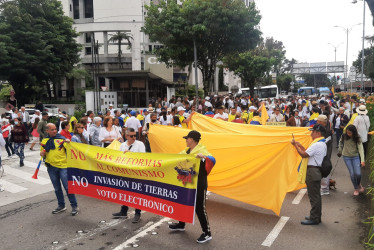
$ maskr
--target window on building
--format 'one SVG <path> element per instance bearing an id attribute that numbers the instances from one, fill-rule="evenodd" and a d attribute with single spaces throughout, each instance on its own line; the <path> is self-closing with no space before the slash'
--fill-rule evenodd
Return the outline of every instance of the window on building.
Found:
<path id="1" fill-rule="evenodd" d="M 85 47 L 85 54 L 87 55 L 91 55 L 92 54 L 92 50 L 91 47 Z"/>
<path id="2" fill-rule="evenodd" d="M 85 33 L 85 42 L 87 43 L 91 43 L 91 34 L 93 33 Z"/>
<path id="3" fill-rule="evenodd" d="M 78 19 L 80 18 L 79 9 L 79 0 L 73 0 L 73 13 L 74 19 Z"/>
<path id="4" fill-rule="evenodd" d="M 84 6 L 85 14 L 85 18 L 93 18 L 93 0 L 84 0 Z"/>
<path id="5" fill-rule="evenodd" d="M 71 4 L 69 5 L 70 11 L 71 13 L 72 11 L 72 5 Z"/>

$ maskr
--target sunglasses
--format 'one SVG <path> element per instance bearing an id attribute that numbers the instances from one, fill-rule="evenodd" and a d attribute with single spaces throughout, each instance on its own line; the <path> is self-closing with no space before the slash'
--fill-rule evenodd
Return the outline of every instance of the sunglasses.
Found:
<path id="1" fill-rule="evenodd" d="M 135 138 L 137 136 L 135 135 L 127 135 L 128 137 Z"/>
<path id="2" fill-rule="evenodd" d="M 84 129 L 84 127 L 76 127 L 79 128 Z"/>

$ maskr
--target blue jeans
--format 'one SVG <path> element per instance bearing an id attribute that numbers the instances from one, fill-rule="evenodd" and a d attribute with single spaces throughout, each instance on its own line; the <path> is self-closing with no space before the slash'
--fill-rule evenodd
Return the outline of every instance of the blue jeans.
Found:
<path id="1" fill-rule="evenodd" d="M 360 160 L 359 156 L 351 157 L 349 157 L 343 156 L 344 161 L 349 171 L 351 180 L 354 187 L 354 189 L 359 189 L 360 185 L 361 177 L 361 169 Z"/>
<path id="2" fill-rule="evenodd" d="M 14 143 L 14 151 L 16 155 L 20 157 L 20 160 L 22 163 L 25 157 L 24 154 L 24 149 L 25 143 Z"/>
<path id="3" fill-rule="evenodd" d="M 77 202 L 76 198 L 74 194 L 69 194 L 68 191 L 68 185 L 67 168 L 57 168 L 52 166 L 48 164 L 47 170 L 54 188 L 55 189 L 55 193 L 58 201 L 58 205 L 62 207 L 65 207 L 65 201 L 61 185 L 61 181 L 67 194 L 72 208 L 77 208 Z"/>
<path id="4" fill-rule="evenodd" d="M 337 142 L 337 146 L 339 146 L 339 142 L 341 137 L 343 133 L 343 129 L 338 128 L 340 129 L 335 129 L 336 136 Z"/>

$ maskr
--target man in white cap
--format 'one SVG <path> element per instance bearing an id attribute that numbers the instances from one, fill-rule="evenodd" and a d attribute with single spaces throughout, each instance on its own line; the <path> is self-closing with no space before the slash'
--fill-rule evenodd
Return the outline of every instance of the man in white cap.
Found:
<path id="1" fill-rule="evenodd" d="M 109 104 L 110 117 L 111 115 L 114 119 L 115 116 L 113 106 L 113 104 Z"/>
<path id="2" fill-rule="evenodd" d="M 179 119 L 182 126 L 182 128 L 188 128 L 187 124 L 188 124 L 189 121 L 192 116 L 192 112 L 191 115 L 186 119 L 184 116 L 185 110 L 186 110 L 185 108 L 180 106 L 180 107 L 177 108 L 177 116 Z"/>
<path id="3" fill-rule="evenodd" d="M 205 104 L 204 102 L 205 107 L 212 107 L 212 105 L 210 101 L 210 97 L 208 96 L 207 96 L 205 98 Z"/>
<path id="4" fill-rule="evenodd" d="M 360 105 L 356 110 L 356 111 L 358 114 L 358 115 L 354 121 L 353 124 L 357 129 L 358 133 L 360 136 L 363 144 L 364 150 L 364 154 L 366 155 L 368 143 L 368 134 L 370 127 L 370 120 L 368 116 L 367 117 L 368 110 L 367 110 L 365 105 Z"/>

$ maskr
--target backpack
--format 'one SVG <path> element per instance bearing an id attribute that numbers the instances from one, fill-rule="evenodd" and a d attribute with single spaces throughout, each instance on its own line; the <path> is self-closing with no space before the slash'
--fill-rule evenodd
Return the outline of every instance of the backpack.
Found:
<path id="1" fill-rule="evenodd" d="M 320 169 L 321 173 L 323 178 L 326 178 L 330 173 L 332 169 L 332 165 L 331 161 L 327 155 L 323 158 L 323 159 Z"/>

